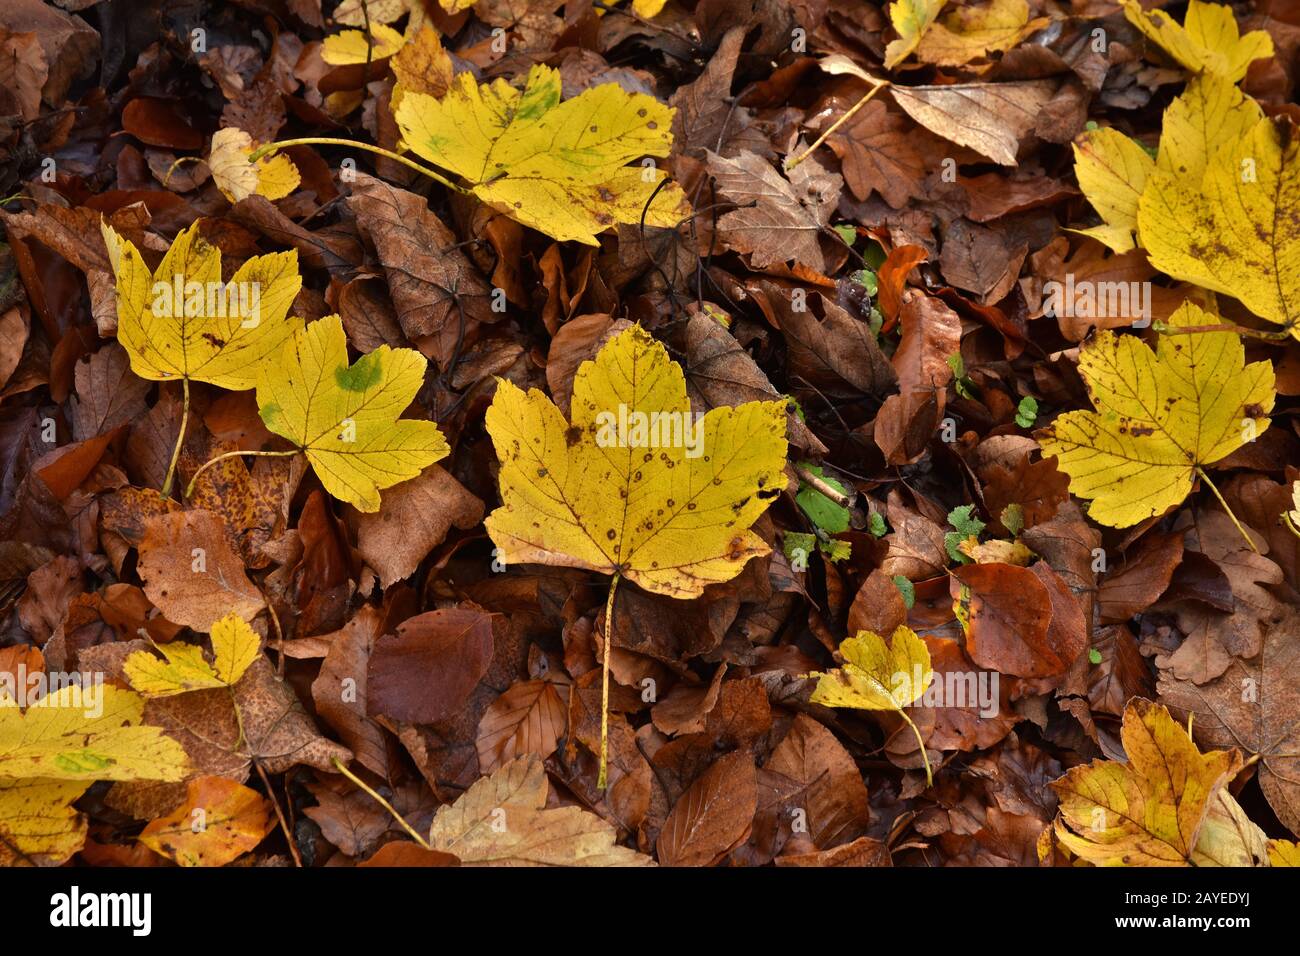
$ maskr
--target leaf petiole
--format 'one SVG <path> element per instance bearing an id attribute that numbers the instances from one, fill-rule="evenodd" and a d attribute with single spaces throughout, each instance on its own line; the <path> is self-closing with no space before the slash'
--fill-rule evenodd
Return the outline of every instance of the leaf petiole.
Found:
<path id="1" fill-rule="evenodd" d="M 255 163 L 269 152 L 283 148 L 300 145 L 335 145 L 356 148 L 382 156 L 420 173 L 456 192 L 470 196 L 470 191 L 454 183 L 439 173 L 392 151 L 360 141 L 337 138 L 321 137 L 308 137 L 274 142 L 260 146 L 249 155 L 249 163 Z"/>
<path id="2" fill-rule="evenodd" d="M 911 719 L 906 713 L 904 709 L 900 708 L 896 711 L 912 730 L 917 740 L 923 759 L 927 780 L 927 787 L 931 787 L 933 783 L 932 769 L 929 761 L 925 743 L 919 730 Z"/>
<path id="3" fill-rule="evenodd" d="M 608 753 L 609 682 L 612 651 L 612 617 L 616 590 L 620 577 L 616 572 L 611 579 L 605 611 L 604 646 L 602 673 L 601 747 L 597 788 L 603 792 L 607 785 Z"/>
<path id="4" fill-rule="evenodd" d="M 1245 540 L 1253 552 L 1259 553 L 1258 549 L 1249 533 L 1244 528 L 1218 489 L 1203 468 L 1198 466 L 1195 470 L 1197 474 L 1210 489 L 1223 507 L 1230 520 Z"/>
<path id="5" fill-rule="evenodd" d="M 428 841 L 412 828 L 387 800 L 347 769 L 336 756 L 332 762 L 337 770 L 370 796 L 384 808 L 423 849 L 427 850 L 432 849 Z"/>
<path id="6" fill-rule="evenodd" d="M 237 450 L 220 454 L 207 461 L 194 473 L 186 487 L 184 497 L 187 499 L 192 495 L 195 483 L 200 475 L 214 465 L 224 460 L 236 457 L 247 456 L 278 457 L 289 457 L 300 453 L 301 449 L 283 451 Z"/>
<path id="7" fill-rule="evenodd" d="M 184 440 L 187 427 L 190 399 L 189 384 L 189 378 L 182 378 L 183 397 L 182 416 L 177 438 L 161 490 L 162 497 L 169 498 L 179 456 Z"/>
<path id="8" fill-rule="evenodd" d="M 785 170 L 788 174 L 825 142 L 835 131 L 852 117 L 862 107 L 883 89 L 891 85 L 888 80 L 879 82 L 833 123 L 806 149 L 799 155 L 785 164 Z"/>

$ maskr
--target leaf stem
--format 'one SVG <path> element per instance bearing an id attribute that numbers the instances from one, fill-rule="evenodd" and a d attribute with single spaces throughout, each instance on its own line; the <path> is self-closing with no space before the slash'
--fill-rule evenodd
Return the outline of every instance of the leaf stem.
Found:
<path id="1" fill-rule="evenodd" d="M 183 396 L 182 417 L 177 438 L 162 487 L 161 493 L 164 498 L 169 498 L 179 456 L 185 437 L 187 426 L 190 401 L 189 381 L 186 377 L 182 379 Z"/>
<path id="2" fill-rule="evenodd" d="M 1246 337 L 1272 341 L 1282 341 L 1292 337 L 1290 326 L 1276 331 L 1260 330 L 1238 325 L 1233 323 L 1221 323 L 1217 325 L 1201 326 L 1165 326 L 1161 331 L 1167 335 L 1183 335 L 1228 332 Z"/>
<path id="3" fill-rule="evenodd" d="M 432 849 L 428 841 L 412 828 L 390 803 L 353 773 L 349 771 L 336 756 L 332 761 L 337 770 L 370 796 L 384 808 L 422 848 L 428 850 Z"/>
<path id="4" fill-rule="evenodd" d="M 608 753 L 609 684 L 612 649 L 612 620 L 616 589 L 621 576 L 616 572 L 611 579 L 605 611 L 604 646 L 602 677 L 601 742 L 598 781 L 597 785 L 599 790 L 604 791 L 607 785 Z"/>
<path id="5" fill-rule="evenodd" d="M 194 474 L 185 489 L 184 497 L 188 499 L 192 495 L 195 483 L 200 475 L 214 465 L 224 460 L 236 457 L 249 456 L 276 457 L 287 457 L 299 454 L 300 448 L 284 451 L 239 450 L 223 453 L 214 457 L 203 464 Z"/>
<path id="6" fill-rule="evenodd" d="M 1292 534 L 1298 538 L 1300 538 L 1300 530 L 1290 516 L 1290 512 L 1283 512 L 1281 515 L 1282 522 L 1289 531 Z"/>
<path id="7" fill-rule="evenodd" d="M 858 101 L 833 123 L 806 149 L 799 156 L 785 163 L 785 170 L 788 174 L 825 142 L 829 136 L 852 117 L 862 107 L 883 89 L 892 85 L 887 81 L 879 81 L 879 83 L 861 97 Z"/>
<path id="8" fill-rule="evenodd" d="M 1217 487 L 1202 467 L 1197 466 L 1196 473 L 1210 489 L 1221 504 L 1230 520 L 1245 540 L 1252 551 L 1259 553 L 1253 539 L 1241 524 Z"/>
<path id="9" fill-rule="evenodd" d="M 933 779 L 931 767 L 923 738 L 915 724 L 901 707 L 897 712 L 911 728 L 917 740 L 923 759 L 927 780 L 927 787 L 933 786 Z"/>
<path id="10" fill-rule="evenodd" d="M 297 145 L 334 145 L 358 148 L 384 157 L 403 165 L 428 177 L 454 191 L 469 196 L 470 191 L 454 183 L 439 173 L 392 151 L 357 140 L 323 137 L 308 137 L 274 142 L 260 146 L 249 157 L 249 163 L 255 163 L 270 151 Z"/>

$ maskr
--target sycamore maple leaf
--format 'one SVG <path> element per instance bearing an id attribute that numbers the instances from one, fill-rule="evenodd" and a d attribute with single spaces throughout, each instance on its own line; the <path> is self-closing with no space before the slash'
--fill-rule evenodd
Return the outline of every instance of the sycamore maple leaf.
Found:
<path id="1" fill-rule="evenodd" d="M 325 489 L 335 497 L 350 503 L 365 513 L 379 510 L 381 490 L 417 476 L 427 466 L 449 454 L 449 445 L 434 422 L 398 418 L 422 386 L 428 361 L 416 350 L 381 346 L 349 365 L 346 336 L 340 318 L 336 314 L 313 322 L 285 343 L 280 359 L 263 365 L 257 385 L 257 403 L 266 428 L 292 441 L 307 457 Z"/>
<path id="2" fill-rule="evenodd" d="M 1241 37 L 1232 9 L 1226 5 L 1191 0 L 1184 23 L 1180 26 L 1163 10 L 1146 11 L 1138 0 L 1124 0 L 1125 15 L 1129 22 L 1182 66 L 1195 73 L 1211 73 L 1232 82 L 1241 80 L 1253 60 L 1273 55 L 1272 39 L 1266 31 L 1254 31 Z"/>
<path id="3" fill-rule="evenodd" d="M 897 713 L 912 729 L 922 753 L 928 782 L 933 780 L 922 734 L 903 709 L 922 697 L 933 677 L 929 650 L 925 642 L 906 626 L 898 626 L 887 645 L 884 638 L 872 631 L 862 631 L 840 643 L 839 651 L 845 665 L 825 673 L 815 673 L 808 675 L 819 678 L 810 702 L 831 707 L 843 707 Z"/>
<path id="4" fill-rule="evenodd" d="M 1072 410 L 1056 418 L 1041 441 L 1044 456 L 1056 456 L 1059 469 L 1070 475 L 1070 492 L 1092 502 L 1088 512 L 1095 520 L 1113 527 L 1130 527 L 1183 501 L 1201 470 L 1266 430 L 1275 398 L 1273 369 L 1268 362 L 1245 363 L 1241 339 L 1231 332 L 1167 333 L 1161 337 L 1157 353 L 1136 337 L 1103 331 L 1081 351 L 1079 370 L 1087 385 L 1097 411 Z M 1178 329 L 1219 325 L 1219 318 L 1187 302 L 1170 318 L 1169 325 Z"/>
<path id="5" fill-rule="evenodd" d="M 286 315 L 301 286 L 296 250 L 251 257 L 224 283 L 221 251 L 201 237 L 197 223 L 177 236 L 157 269 L 150 271 L 136 246 L 104 223 L 102 230 L 116 278 L 118 322 L 117 337 L 130 356 L 132 371 L 143 378 L 160 382 L 181 379 L 205 382 L 235 391 L 254 387 L 261 362 L 278 351 L 302 322 Z"/>
<path id="6" fill-rule="evenodd" d="M 599 84 L 562 103 L 560 71 L 539 64 L 531 69 L 522 91 L 501 79 L 480 86 L 467 72 L 457 76 L 442 99 L 418 92 L 403 92 L 394 110 L 404 146 L 424 159 L 461 177 L 479 199 L 509 216 L 556 239 L 597 245 L 595 235 L 618 223 L 668 227 L 677 225 L 686 210 L 685 196 L 677 184 L 660 185 L 667 175 L 652 164 L 627 166 L 634 158 L 668 156 L 672 141 L 673 111 L 646 94 L 626 92 L 616 83 Z"/>
<path id="7" fill-rule="evenodd" d="M 147 698 L 165 697 L 194 690 L 233 686 L 260 654 L 260 637 L 241 617 L 232 613 L 212 624 L 210 638 L 212 647 L 213 663 L 209 664 L 199 646 L 177 641 L 158 646 L 161 659 L 146 651 L 137 651 L 128 656 L 123 665 L 124 673 L 133 689 Z"/>
<path id="8" fill-rule="evenodd" d="M 86 836 L 86 822 L 71 805 L 97 780 L 181 781 L 191 770 L 185 750 L 157 727 L 141 725 L 145 700 L 131 691 L 107 684 L 70 685 L 31 704 L 24 713 L 14 698 L 0 691 L 0 867 L 24 862 L 57 865 L 79 850 Z"/>
<path id="9" fill-rule="evenodd" d="M 1054 832 L 1065 848 L 1090 863 L 1107 866 L 1251 865 L 1266 853 L 1264 834 L 1247 820 L 1224 786 L 1242 766 L 1237 752 L 1212 751 L 1202 755 L 1186 732 L 1164 707 L 1136 697 L 1124 710 L 1121 737 L 1128 763 L 1100 759 L 1074 768 L 1052 785 L 1061 802 Z"/>
<path id="10" fill-rule="evenodd" d="M 715 408 L 699 419 L 692 414 L 683 374 L 662 346 L 636 325 L 607 342 L 594 360 L 582 363 L 575 378 L 569 421 L 541 391 L 523 392 L 507 380 L 500 381 L 486 421 L 501 464 L 502 505 L 486 519 L 487 530 L 507 563 L 537 563 L 584 568 L 618 575 L 650 591 L 680 598 L 699 597 L 705 585 L 733 578 L 750 558 L 770 551 L 750 527 L 785 485 L 785 402 L 771 401 Z"/>

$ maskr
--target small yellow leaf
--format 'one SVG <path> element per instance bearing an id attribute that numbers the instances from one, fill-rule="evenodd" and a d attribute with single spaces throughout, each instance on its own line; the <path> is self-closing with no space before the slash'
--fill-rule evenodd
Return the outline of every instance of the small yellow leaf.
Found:
<path id="1" fill-rule="evenodd" d="M 1076 178 L 1085 195 L 1106 224 L 1080 231 L 1097 239 L 1117 253 L 1126 253 L 1135 247 L 1133 233 L 1137 227 L 1138 205 L 1147 178 L 1156 164 L 1142 146 L 1117 130 L 1102 128 L 1083 133 L 1073 146 Z"/>
<path id="2" fill-rule="evenodd" d="M 202 776 L 188 782 L 186 801 L 169 815 L 150 821 L 138 839 L 150 849 L 184 867 L 203 866 L 223 866 L 256 847 L 273 827 L 270 803 L 258 793 L 228 778 L 217 776 Z"/>
<path id="3" fill-rule="evenodd" d="M 1140 200 L 1138 220 L 1140 238 L 1153 266 L 1169 275 L 1236 298 L 1256 315 L 1285 327 L 1293 336 L 1300 337 L 1300 230 L 1292 224 L 1300 220 L 1300 139 L 1282 119 L 1282 126 L 1267 118 L 1259 120 L 1248 133 L 1210 157 L 1198 189 L 1181 177 L 1158 169 L 1152 173 Z"/>
<path id="4" fill-rule="evenodd" d="M 45 696 L 21 712 L 11 697 L 0 697 L 0 780 L 37 778 L 64 781 L 127 780 L 180 781 L 190 772 L 185 751 L 157 727 L 140 725 L 145 700 L 134 692 L 107 684 L 93 684 L 83 687 L 72 685 Z"/>
<path id="5" fill-rule="evenodd" d="M 917 60 L 941 66 L 961 66 L 995 51 L 1007 50 L 1031 33 L 1050 22 L 1046 17 L 1029 21 L 1029 6 L 1026 0 L 992 0 L 988 4 L 960 6 L 925 31 L 916 50 Z"/>
<path id="6" fill-rule="evenodd" d="M 369 41 L 364 30 L 345 30 L 325 38 L 321 51 L 321 58 L 331 66 L 363 64 L 376 61 L 393 55 L 399 51 L 405 41 L 403 35 L 393 28 L 380 23 L 371 23 Z"/>
<path id="7" fill-rule="evenodd" d="M 470 8 L 474 6 L 476 0 L 439 0 L 441 7 L 448 13 L 454 14 Z"/>
<path id="8" fill-rule="evenodd" d="M 177 641 L 158 646 L 162 660 L 147 650 L 136 651 L 127 657 L 123 665 L 125 675 L 132 688 L 147 698 L 165 697 L 200 689 L 226 687 L 235 684 L 260 653 L 260 638 L 244 620 L 232 612 L 212 625 L 211 635 L 214 663 L 209 665 L 200 646 Z"/>
<path id="9" fill-rule="evenodd" d="M 413 399 L 423 383 L 427 360 L 416 350 L 382 346 L 348 365 L 347 339 L 337 314 L 311 323 L 286 342 L 279 360 L 263 364 L 256 391 L 261 418 L 269 430 L 292 441 L 307 457 L 328 493 L 368 513 L 379 510 L 381 490 L 417 476 L 424 468 L 448 454 L 449 448 L 435 422 L 397 418 Z"/>
<path id="10" fill-rule="evenodd" d="M 177 236 L 157 269 L 151 273 L 134 244 L 118 236 L 108 224 L 102 226 L 111 261 L 115 260 L 118 316 L 117 337 L 130 356 L 132 370 L 142 378 L 159 381 L 185 379 L 206 382 L 234 391 L 253 388 L 261 362 L 276 353 L 302 323 L 286 314 L 301 287 L 296 251 L 273 253 L 249 259 L 223 284 L 221 251 L 200 236 L 197 223 Z"/>
<path id="11" fill-rule="evenodd" d="M 1074 410 L 1058 416 L 1041 442 L 1044 456 L 1056 456 L 1059 468 L 1070 476 L 1070 492 L 1091 501 L 1089 516 L 1112 527 L 1129 527 L 1182 501 L 1191 489 L 1196 470 L 1220 459 L 1267 429 L 1275 397 L 1273 368 L 1266 360 L 1246 365 L 1241 339 L 1231 332 L 1165 333 L 1155 353 L 1137 337 L 1102 331 L 1081 352 L 1079 371 L 1087 383 L 1097 411 Z M 1168 324 L 1173 328 L 1219 325 L 1219 318 L 1186 301 L 1171 317 Z"/>
<path id="12" fill-rule="evenodd" d="M 1242 766 L 1239 754 L 1217 751 L 1201 754 L 1186 732 L 1163 707 L 1137 697 L 1125 709 L 1121 734 L 1128 764 L 1100 759 L 1074 768 L 1052 785 L 1060 800 L 1059 815 L 1055 823 L 1056 836 L 1073 853 L 1097 866 L 1183 866 L 1192 864 L 1205 819 L 1221 789 Z"/>
<path id="13" fill-rule="evenodd" d="M 934 22 L 947 0 L 894 0 L 889 7 L 889 18 L 899 38 L 892 41 L 886 46 L 884 65 L 887 69 L 891 69 L 910 55 L 918 46 L 926 30 Z"/>
<path id="14" fill-rule="evenodd" d="M 777 400 L 714 408 L 698 419 L 691 411 L 682 370 L 644 330 L 634 325 L 605 344 L 594 361 L 583 362 L 575 376 L 569 421 L 540 390 L 525 392 L 501 379 L 485 421 L 500 460 L 502 504 L 486 520 L 487 530 L 507 563 L 536 563 L 585 568 L 623 577 L 650 591 L 680 598 L 698 597 L 707 584 L 732 579 L 750 558 L 771 550 L 749 527 L 785 486 L 785 404 Z"/>
<path id="15" fill-rule="evenodd" d="M 247 161 L 256 146 L 249 134 L 235 127 L 226 127 L 214 133 L 207 162 L 214 182 L 225 197 L 232 203 L 241 201 L 251 195 L 260 195 L 272 200 L 280 199 L 290 194 L 300 184 L 300 174 L 291 159 L 284 155 L 259 159 L 255 164 Z"/>
<path id="16" fill-rule="evenodd" d="M 827 706 L 884 711 L 900 711 L 921 697 L 933 677 L 928 646 L 907 626 L 898 626 L 887 645 L 884 638 L 873 632 L 861 631 L 855 636 L 846 638 L 838 649 L 845 661 L 844 666 L 825 673 L 810 675 L 820 677 L 810 701 Z"/>
<path id="17" fill-rule="evenodd" d="M 655 191 L 667 174 L 653 165 L 626 166 L 635 158 L 668 155 L 671 148 L 673 111 L 646 94 L 626 92 L 615 82 L 596 85 L 562 103 L 560 72 L 544 65 L 533 66 L 522 92 L 501 79 L 479 86 L 468 73 L 458 74 L 444 98 L 404 91 L 394 109 L 405 149 L 462 178 L 480 200 L 522 223 L 555 238 L 597 245 L 596 234 L 621 222 L 667 227 L 676 225 L 686 212 L 686 197 L 675 183 Z"/>
<path id="18" fill-rule="evenodd" d="M 1163 10 L 1145 11 L 1138 0 L 1124 0 L 1125 15 L 1129 22 L 1182 66 L 1193 73 L 1210 73 L 1234 83 L 1244 78 L 1251 61 L 1272 55 L 1274 50 L 1271 36 L 1266 31 L 1254 31 L 1242 36 L 1231 8 L 1222 4 L 1190 0 L 1184 24 L 1179 25 Z"/>

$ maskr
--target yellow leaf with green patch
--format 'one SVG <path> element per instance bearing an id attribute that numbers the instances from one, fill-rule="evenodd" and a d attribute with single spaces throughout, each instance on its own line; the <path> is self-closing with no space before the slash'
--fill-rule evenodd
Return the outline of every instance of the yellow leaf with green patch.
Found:
<path id="1" fill-rule="evenodd" d="M 1046 18 L 1029 19 L 1029 6 L 1026 0 L 993 0 L 985 4 L 960 6 L 925 30 L 916 49 L 916 57 L 922 62 L 943 66 L 961 66 L 994 51 L 1005 51 L 1050 21 Z"/>
<path id="2" fill-rule="evenodd" d="M 210 636 L 212 647 L 213 663 L 209 665 L 200 646 L 178 641 L 157 646 L 162 658 L 146 650 L 136 651 L 127 657 L 123 666 L 125 675 L 132 688 L 147 698 L 165 697 L 200 689 L 233 686 L 260 654 L 260 638 L 250 625 L 233 612 L 212 625 Z"/>
<path id="3" fill-rule="evenodd" d="M 1083 133 L 1073 145 L 1076 177 L 1083 192 L 1105 224 L 1078 231 L 1097 239 L 1117 253 L 1125 253 L 1135 248 L 1134 235 L 1137 223 L 1139 201 L 1148 176 L 1155 167 L 1155 162 L 1142 146 L 1117 130 L 1101 128 Z"/>
<path id="4" fill-rule="evenodd" d="M 1154 267 L 1169 275 L 1239 299 L 1252 313 L 1285 327 L 1293 336 L 1300 337 L 1300 218 L 1300 139 L 1287 122 L 1262 118 L 1247 133 L 1221 149 L 1208 161 L 1198 189 L 1182 177 L 1158 170 L 1149 177 L 1139 205 L 1139 235 Z"/>
<path id="5" fill-rule="evenodd" d="M 292 160 L 284 155 L 260 158 L 255 164 L 248 161 L 256 145 L 249 134 L 235 127 L 226 127 L 213 134 L 207 163 L 215 184 L 225 197 L 234 204 L 252 195 L 259 195 L 271 200 L 277 200 L 290 194 L 300 184 L 300 174 Z"/>
<path id="6" fill-rule="evenodd" d="M 145 699 L 135 693 L 106 683 L 65 687 L 34 702 L 24 713 L 10 696 L 0 697 L 0 780 L 37 778 L 63 781 L 136 780 L 180 781 L 186 777 L 190 768 L 183 748 L 156 727 L 141 725 Z"/>
<path id="7" fill-rule="evenodd" d="M 232 390 L 248 390 L 256 384 L 260 363 L 276 354 L 302 322 L 286 315 L 301 286 L 296 250 L 252 257 L 236 270 L 229 282 L 223 283 L 221 251 L 201 237 L 197 223 L 177 236 L 156 270 L 150 271 L 137 248 L 105 223 L 102 228 L 116 274 L 118 322 L 117 337 L 129 354 L 132 370 L 142 378 L 158 381 L 185 380 L 202 381 Z"/>
<path id="8" fill-rule="evenodd" d="M 385 24 L 371 23 L 369 38 L 364 30 L 345 30 L 324 39 L 320 55 L 328 65 L 337 66 L 363 64 L 376 61 L 396 54 L 402 47 L 405 41 L 403 34 Z"/>
<path id="9" fill-rule="evenodd" d="M 1191 0 L 1183 25 L 1178 24 L 1164 10 L 1145 11 L 1138 0 L 1124 0 L 1125 17 L 1145 36 L 1163 50 L 1175 61 L 1193 73 L 1210 73 L 1234 83 L 1243 79 L 1252 60 L 1273 56 L 1272 38 L 1264 31 L 1253 31 L 1242 36 L 1231 7 L 1220 4 Z"/>
<path id="10" fill-rule="evenodd" d="M 188 782 L 186 801 L 169 814 L 151 821 L 140 835 L 139 840 L 150 849 L 183 867 L 206 866 L 223 866 L 255 848 L 273 827 L 271 804 L 258 793 L 228 778 L 217 776 L 202 776 Z"/>
<path id="11" fill-rule="evenodd" d="M 1059 813 L 1054 825 L 1058 839 L 1073 853 L 1093 864 L 1111 866 L 1183 866 L 1193 864 L 1202 827 L 1221 789 L 1242 766 L 1237 752 L 1213 751 L 1202 755 L 1184 728 L 1174 721 L 1164 707 L 1136 697 L 1126 708 L 1122 723 L 1121 737 L 1128 763 L 1100 760 L 1072 769 L 1051 785 L 1060 799 Z"/>
<path id="12" fill-rule="evenodd" d="M 382 346 L 349 365 L 346 336 L 339 316 L 332 315 L 309 324 L 286 343 L 278 360 L 265 363 L 255 393 L 265 427 L 294 443 L 306 456 L 326 490 L 335 497 L 352 504 L 365 513 L 379 510 L 381 490 L 417 476 L 424 468 L 447 455 L 450 447 L 434 422 L 399 418 L 423 384 L 427 361 L 417 350 Z"/>
<path id="13" fill-rule="evenodd" d="M 597 245 L 595 235 L 618 223 L 640 223 L 662 227 L 674 226 L 686 214 L 686 199 L 679 186 L 671 183 L 659 188 L 667 174 L 652 165 L 626 165 L 637 158 L 667 156 L 671 148 L 673 111 L 646 94 L 625 92 L 617 83 L 599 84 L 562 103 L 560 71 L 541 65 L 532 67 L 522 91 L 501 79 L 479 86 L 467 72 L 456 77 L 443 98 L 405 91 L 394 109 L 404 148 L 461 178 L 480 200 L 520 222 L 554 238 Z"/>
<path id="14" fill-rule="evenodd" d="M 1241 338 L 1229 331 L 1179 333 L 1175 330 L 1220 325 L 1220 318 L 1187 301 L 1171 317 L 1155 353 L 1138 337 L 1103 331 L 1081 350 L 1079 371 L 1088 386 L 1096 411 L 1077 410 L 1062 414 L 1050 425 L 1040 443 L 1045 457 L 1056 456 L 1058 468 L 1070 476 L 1070 492 L 1091 502 L 1089 516 L 1110 527 L 1130 527 L 1181 502 L 1192 488 L 1194 478 L 1202 468 L 1219 460 L 1266 430 L 1275 398 L 1273 368 L 1267 361 L 1246 364 Z"/>
<path id="15" fill-rule="evenodd" d="M 683 373 L 664 348 L 637 325 L 606 342 L 594 361 L 583 362 L 575 377 L 569 419 L 539 390 L 524 391 L 501 379 L 485 420 L 499 459 L 502 503 L 486 520 L 486 528 L 507 563 L 534 563 L 584 568 L 622 577 L 650 591 L 678 598 L 698 597 L 706 585 L 732 579 L 749 559 L 771 550 L 750 528 L 785 486 L 785 403 L 777 401 L 751 402 L 735 407 L 716 407 L 697 419 L 692 413 Z"/>
<path id="16" fill-rule="evenodd" d="M 946 0 L 895 0 L 889 6 L 889 18 L 899 37 L 886 46 L 884 65 L 887 69 L 891 69 L 916 50 L 926 30 L 934 23 Z"/>
<path id="17" fill-rule="evenodd" d="M 929 650 L 925 642 L 906 626 L 898 626 L 887 644 L 883 637 L 871 631 L 862 631 L 840 643 L 839 652 L 844 661 L 843 666 L 824 673 L 814 673 L 818 680 L 810 702 L 831 707 L 843 707 L 897 713 L 913 729 L 923 756 L 928 781 L 931 773 L 928 756 L 921 734 L 904 710 L 923 695 L 933 677 Z"/>

